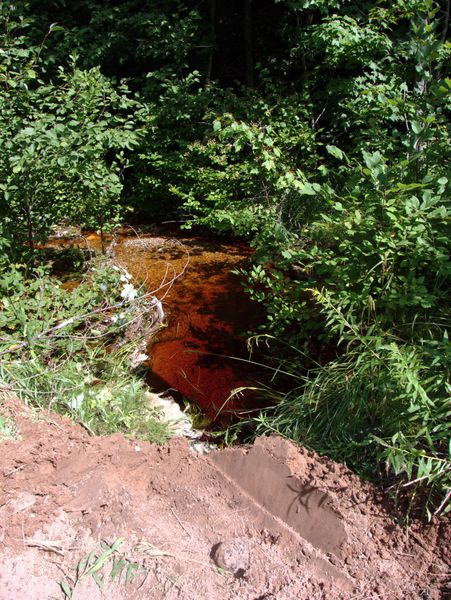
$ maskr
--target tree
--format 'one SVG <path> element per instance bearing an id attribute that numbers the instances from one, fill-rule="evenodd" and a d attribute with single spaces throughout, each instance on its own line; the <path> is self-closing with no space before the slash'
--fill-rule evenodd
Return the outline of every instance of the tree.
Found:
<path id="1" fill-rule="evenodd" d="M 44 243 L 55 223 L 68 218 L 80 223 L 102 229 L 116 222 L 122 211 L 120 200 L 122 187 L 121 170 L 125 164 L 124 150 L 131 149 L 136 143 L 138 135 L 130 115 L 133 103 L 125 86 L 116 87 L 96 70 L 82 71 L 74 65 L 67 71 L 60 68 L 55 82 L 44 82 L 40 56 L 41 48 L 29 46 L 24 36 L 19 34 L 29 23 L 15 14 L 13 8 L 1 5 L 2 45 L 4 50 L 0 58 L 0 72 L 2 79 L 0 94 L 0 185 L 4 200 L 0 208 L 5 236 L 15 240 L 15 248 L 20 254 L 24 249 L 20 242 L 26 242 L 30 254 L 37 243 Z"/>

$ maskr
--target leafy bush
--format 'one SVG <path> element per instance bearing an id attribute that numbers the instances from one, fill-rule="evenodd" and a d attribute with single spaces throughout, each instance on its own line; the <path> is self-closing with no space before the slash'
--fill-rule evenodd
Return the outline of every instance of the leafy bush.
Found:
<path id="1" fill-rule="evenodd" d="M 95 68 L 83 72 L 73 64 L 67 72 L 60 68 L 53 82 L 44 82 L 45 69 L 40 57 L 42 47 L 32 47 L 21 33 L 29 23 L 16 15 L 14 6 L 0 4 L 0 42 L 3 49 L 0 55 L 0 75 L 2 82 L 0 89 L 0 191 L 3 196 L 0 212 L 3 223 L 3 235 L 15 242 L 8 250 L 25 255 L 25 242 L 30 253 L 35 245 L 45 241 L 53 225 L 66 218 L 78 223 L 103 230 L 117 223 L 124 210 L 120 202 L 122 187 L 121 172 L 126 162 L 124 152 L 136 144 L 138 134 L 134 129 L 134 122 L 130 115 L 134 105 L 125 86 L 116 87 Z M 55 30 L 54 26 L 49 29 L 49 35 Z"/>
<path id="2" fill-rule="evenodd" d="M 270 330 L 280 336 L 290 326 L 293 340 L 307 336 L 313 318 L 321 314 L 325 320 L 321 334 L 324 342 L 339 339 L 338 358 L 307 373 L 294 365 L 284 369 L 297 374 L 304 383 L 283 397 L 279 405 L 259 421 L 258 431 L 277 431 L 349 464 L 359 472 L 372 474 L 375 464 L 386 461 L 387 467 L 422 500 L 429 515 L 449 509 L 450 463 L 449 433 L 450 349 L 446 328 L 449 321 L 447 294 L 450 279 L 448 225 L 450 213 L 448 179 L 443 176 L 442 165 L 437 165 L 419 181 L 414 180 L 416 159 L 389 166 L 379 152 L 364 152 L 364 166 L 348 161 L 349 180 L 344 180 L 342 189 L 331 194 L 329 186 L 322 186 L 320 193 L 329 205 L 329 210 L 321 213 L 291 237 L 291 245 L 282 252 L 276 265 L 269 270 L 258 266 L 249 271 L 250 295 L 267 304 Z M 294 267 L 305 275 L 300 281 L 288 279 L 287 275 Z M 329 147 L 332 155 L 346 159 L 336 147 Z M 264 286 L 259 293 L 258 282 Z"/>
<path id="3" fill-rule="evenodd" d="M 437 38 L 437 7 L 428 1 L 420 12 L 403 11 L 393 19 L 413 19 L 402 35 L 387 37 L 387 23 L 376 10 L 367 20 L 335 15 L 306 30 L 305 40 L 312 56 L 325 55 L 326 66 L 320 62 L 308 86 L 323 85 L 314 92 L 314 100 L 326 99 L 325 116 L 312 117 L 308 103 L 298 115 L 281 100 L 275 109 L 254 98 L 253 111 L 241 118 L 231 114 L 215 115 L 209 137 L 189 147 L 188 187 L 177 190 L 194 219 L 217 229 L 250 235 L 256 249 L 253 265 L 245 271 L 247 293 L 264 305 L 269 319 L 264 330 L 305 351 L 320 340 L 323 345 L 337 345 L 335 357 L 322 367 L 283 351 L 280 368 L 301 383 L 280 396 L 280 403 L 257 419 L 257 432 L 276 431 L 352 465 L 358 471 L 369 475 L 384 463 L 400 484 L 417 496 L 430 515 L 449 510 L 450 458 L 448 441 L 450 352 L 446 329 L 449 318 L 448 290 L 449 286 L 449 127 L 448 120 L 450 80 L 443 76 L 443 45 Z M 345 61 L 343 75 L 327 84 L 327 75 Z"/>
<path id="4" fill-rule="evenodd" d="M 449 373 L 450 369 L 451 349 L 445 329 L 438 323 L 431 323 L 423 331 L 423 335 L 406 343 L 396 334 L 371 327 L 362 334 L 359 325 L 353 321 L 352 314 L 345 314 L 333 304 L 330 296 L 316 292 L 315 296 L 328 318 L 328 325 L 334 331 L 341 334 L 340 342 L 344 348 L 341 355 L 323 366 L 316 365 L 307 372 L 295 359 L 284 361 L 280 369 L 291 374 L 299 384 L 284 394 L 279 394 L 275 407 L 261 414 L 256 420 L 256 433 L 277 432 L 347 464 L 357 472 L 374 478 L 376 465 L 385 464 L 387 473 L 399 476 L 402 487 L 396 489 L 408 494 L 412 503 L 417 496 L 431 518 L 433 514 L 449 511 L 449 490 L 451 483 L 450 448 L 451 421 Z M 379 473 L 381 477 L 386 478 L 382 468 Z"/>

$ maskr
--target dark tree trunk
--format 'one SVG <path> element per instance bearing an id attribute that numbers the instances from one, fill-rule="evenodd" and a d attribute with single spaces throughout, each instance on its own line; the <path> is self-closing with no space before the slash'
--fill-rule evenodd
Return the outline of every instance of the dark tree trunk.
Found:
<path id="1" fill-rule="evenodd" d="M 446 42 L 449 25 L 450 18 L 451 4 L 451 0 L 448 0 L 446 8 L 444 11 L 444 21 L 443 28 L 441 36 L 441 40 L 444 44 L 445 40 Z"/>
<path id="2" fill-rule="evenodd" d="M 245 79 L 247 87 L 253 88 L 255 84 L 254 77 L 254 68 L 253 45 L 252 16 L 252 0 L 244 0 L 244 33 L 245 55 Z"/>
<path id="3" fill-rule="evenodd" d="M 31 255 L 33 255 L 34 251 L 34 242 L 35 244 L 34 235 L 34 229 L 32 219 L 31 209 L 29 205 L 30 204 L 26 204 L 24 208 L 27 226 L 27 240 Z"/>
<path id="4" fill-rule="evenodd" d="M 307 77 L 308 73 L 308 67 L 305 52 L 303 52 L 302 55 L 302 61 L 304 76 Z M 307 17 L 306 24 L 308 26 L 312 25 L 313 21 L 313 13 L 309 13 Z"/>
<path id="5" fill-rule="evenodd" d="M 210 49 L 207 66 L 205 78 L 205 82 L 207 85 L 210 83 L 215 49 L 216 41 L 216 0 L 210 0 L 210 45 L 211 43 Z"/>

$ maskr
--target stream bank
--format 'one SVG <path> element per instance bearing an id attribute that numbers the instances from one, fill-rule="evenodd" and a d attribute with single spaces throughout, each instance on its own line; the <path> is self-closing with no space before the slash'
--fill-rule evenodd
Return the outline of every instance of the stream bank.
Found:
<path id="1" fill-rule="evenodd" d="M 214 451 L 204 456 L 193 451 L 185 438 L 173 438 L 165 447 L 125 438 L 120 433 L 109 436 L 90 436 L 82 427 L 51 412 L 31 410 L 16 398 L 2 395 L 0 405 L 15 420 L 17 439 L 1 441 L 2 461 L 0 476 L 2 532 L 0 554 L 0 600 L 65 598 L 59 583 L 63 580 L 73 588 L 72 600 L 229 600 L 378 600 L 441 600 L 450 591 L 446 583 L 451 544 L 445 518 L 429 525 L 413 522 L 406 532 L 396 522 L 378 487 L 355 476 L 347 468 L 276 436 L 258 439 L 253 446 Z M 76 564 L 91 553 L 102 557 L 106 545 L 117 549 L 104 559 L 98 572 L 105 589 L 101 589 L 91 575 L 77 580 Z M 111 576 L 116 561 L 123 561 L 123 578 Z M 133 575 L 126 584 L 124 571 L 131 568 Z"/>

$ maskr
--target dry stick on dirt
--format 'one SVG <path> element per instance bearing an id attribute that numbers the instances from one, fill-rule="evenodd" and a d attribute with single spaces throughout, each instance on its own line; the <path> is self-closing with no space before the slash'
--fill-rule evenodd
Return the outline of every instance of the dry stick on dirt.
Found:
<path id="1" fill-rule="evenodd" d="M 22 539 L 14 539 L 17 541 L 22 541 L 23 544 L 27 546 L 34 547 L 50 552 L 53 552 L 61 556 L 64 556 L 62 549 L 61 543 L 47 540 L 41 540 L 27 539 L 25 536 L 23 522 L 22 523 Z"/>
<path id="2" fill-rule="evenodd" d="M 143 553 L 153 558 L 166 557 L 171 558 L 182 561 L 190 562 L 223 574 L 233 574 L 226 570 L 206 562 L 191 558 L 167 552 L 149 543 L 144 541 L 137 544 L 134 548 L 135 551 Z"/>
<path id="3" fill-rule="evenodd" d="M 43 540 L 25 539 L 16 541 L 23 541 L 25 546 L 35 547 L 42 550 L 55 553 L 61 556 L 65 556 L 64 555 L 61 544 L 62 543 L 48 540 Z"/>
<path id="4" fill-rule="evenodd" d="M 185 532 L 189 537 L 192 537 L 191 533 L 188 531 L 181 521 L 173 508 L 171 508 L 171 511 L 180 526 Z"/>

